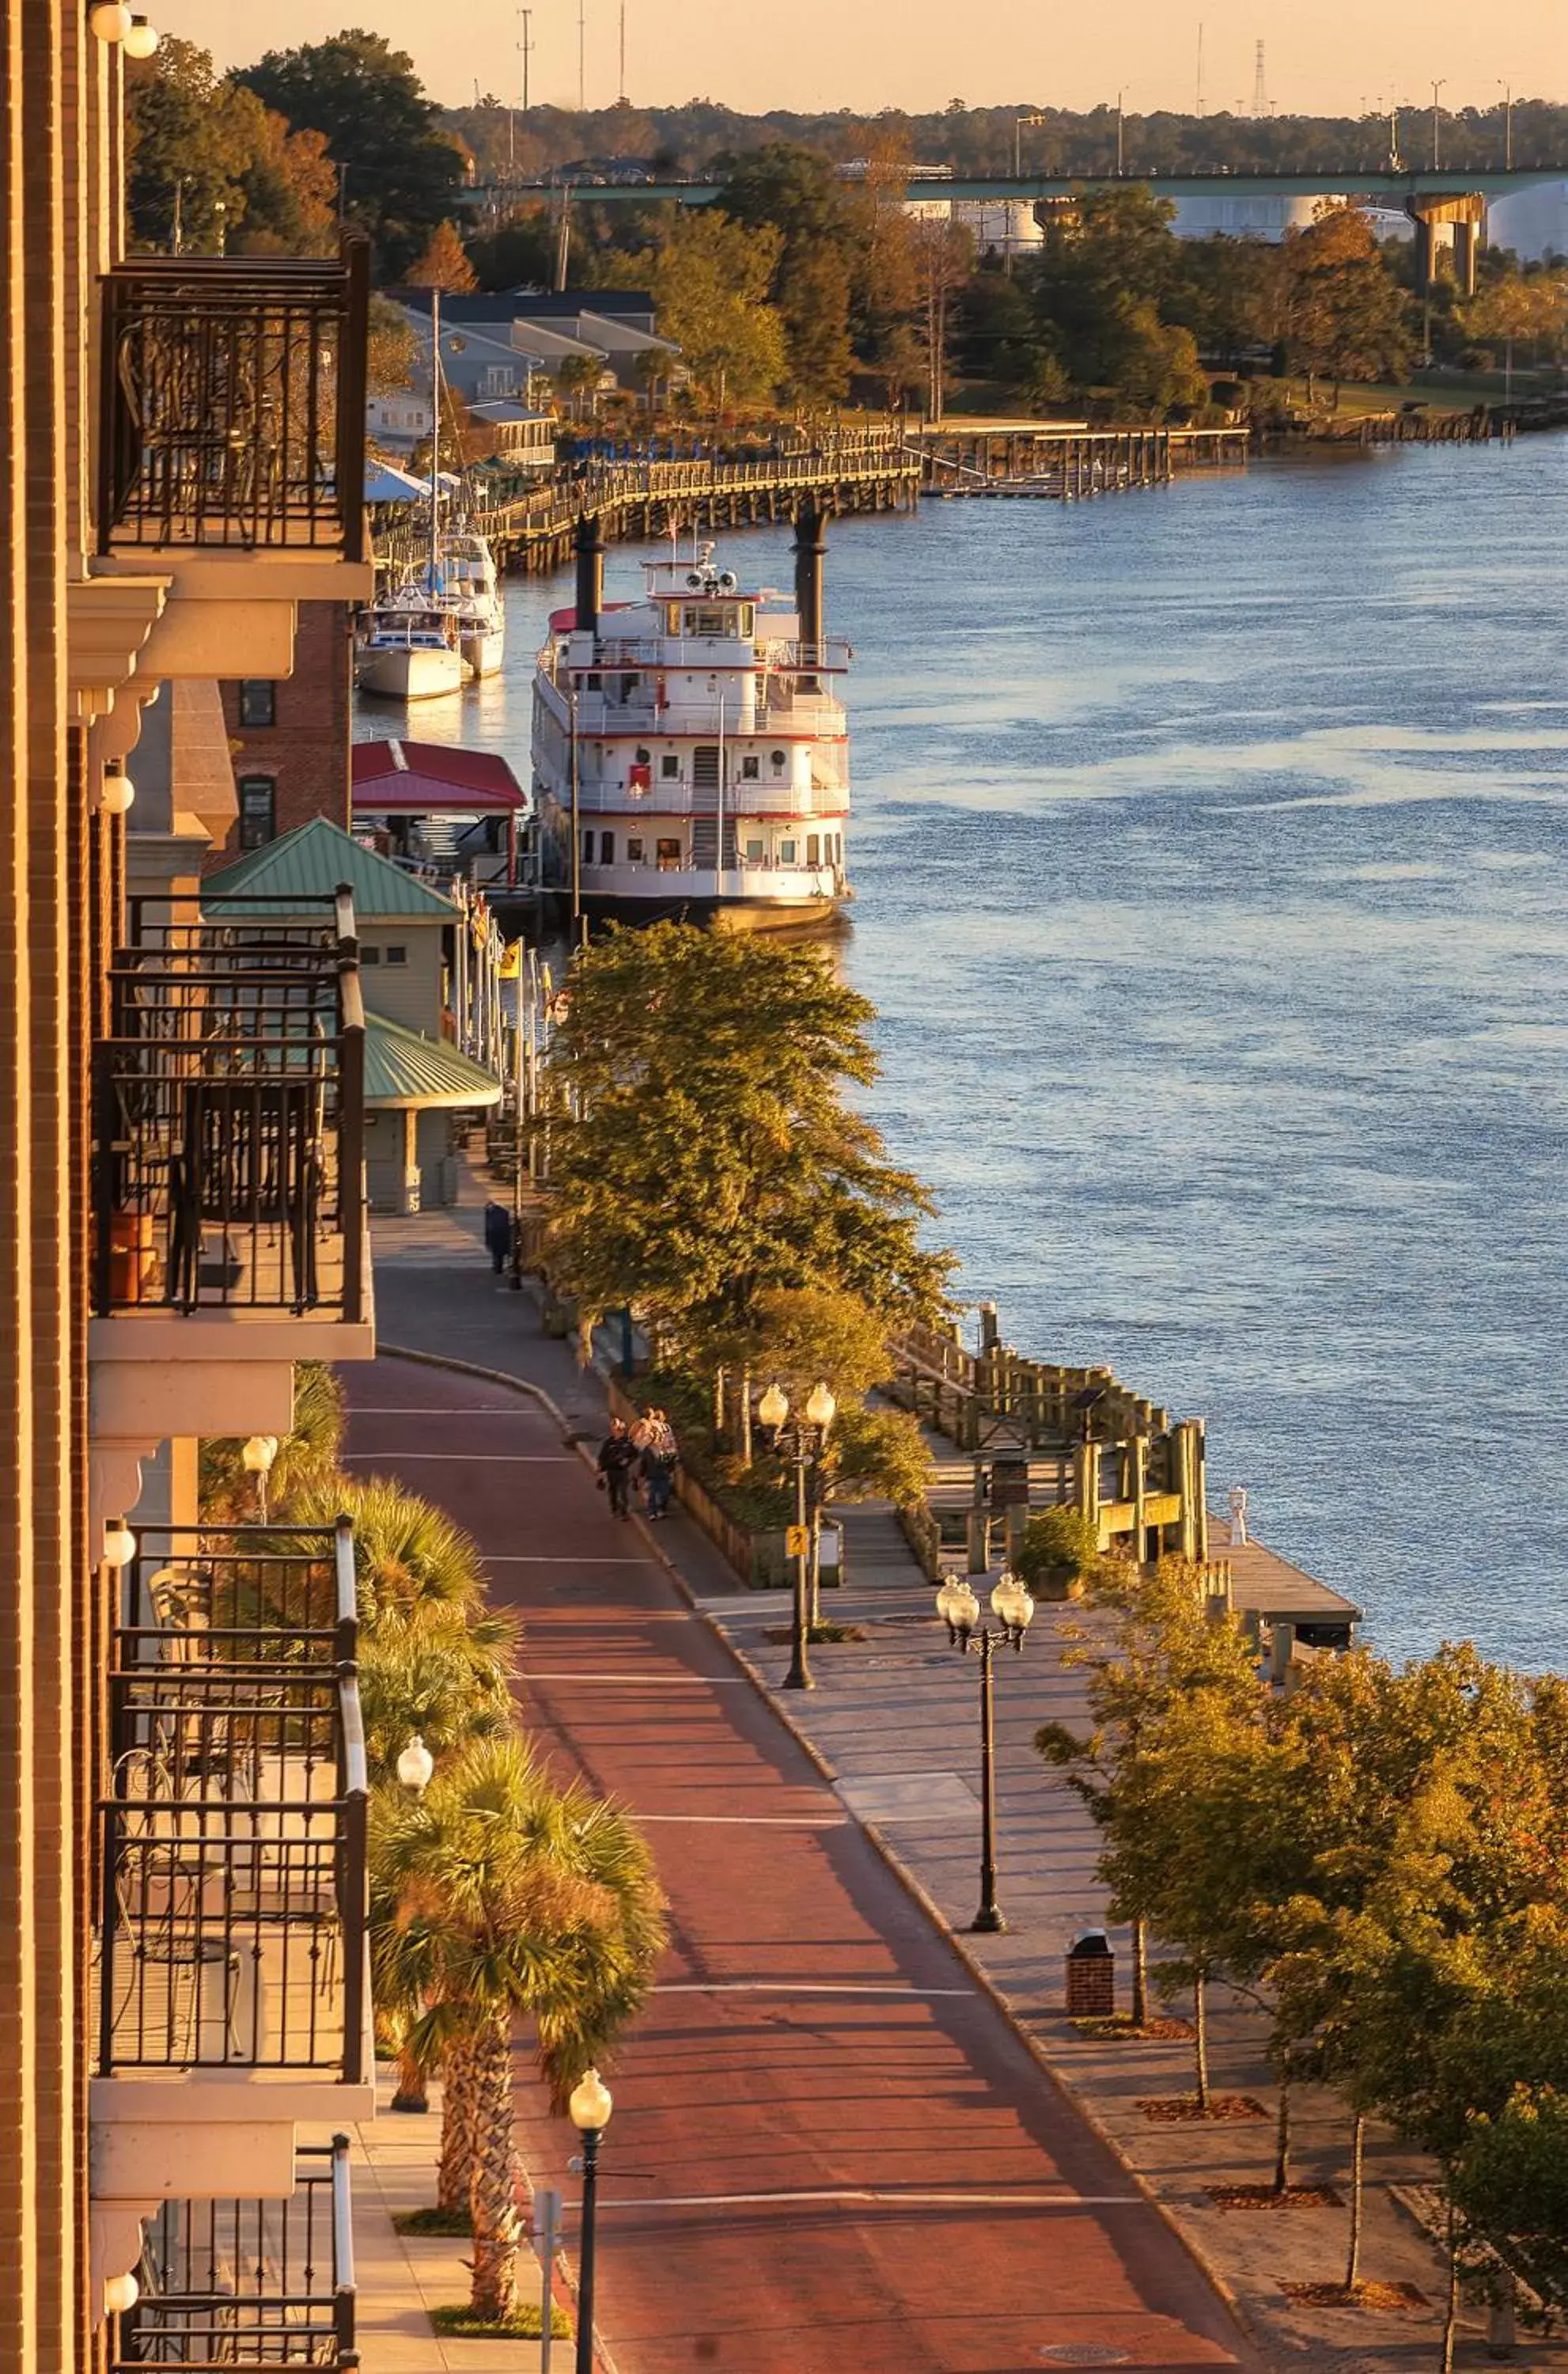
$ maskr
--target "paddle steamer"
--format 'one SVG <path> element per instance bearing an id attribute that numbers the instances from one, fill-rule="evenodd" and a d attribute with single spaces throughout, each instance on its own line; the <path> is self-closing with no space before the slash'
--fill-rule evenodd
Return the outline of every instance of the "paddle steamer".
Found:
<path id="1" fill-rule="evenodd" d="M 848 897 L 844 840 L 849 801 L 848 719 L 838 690 L 852 654 L 823 633 L 823 520 L 812 511 L 798 523 L 794 602 L 719 566 L 711 545 L 646 565 L 643 599 L 606 606 L 598 523 L 585 520 L 579 530 L 575 606 L 554 613 L 535 673 L 532 749 L 543 886 L 588 915 L 645 921 L 672 914 L 745 930 L 829 922 Z"/>

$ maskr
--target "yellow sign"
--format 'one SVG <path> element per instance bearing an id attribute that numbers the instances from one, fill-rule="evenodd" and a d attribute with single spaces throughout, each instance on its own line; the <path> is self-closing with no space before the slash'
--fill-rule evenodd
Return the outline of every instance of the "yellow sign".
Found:
<path id="1" fill-rule="evenodd" d="M 803 1525 L 792 1525 L 787 1528 L 785 1539 L 787 1555 L 792 1557 L 803 1557 L 809 1554 L 810 1541 L 810 1529 Z"/>

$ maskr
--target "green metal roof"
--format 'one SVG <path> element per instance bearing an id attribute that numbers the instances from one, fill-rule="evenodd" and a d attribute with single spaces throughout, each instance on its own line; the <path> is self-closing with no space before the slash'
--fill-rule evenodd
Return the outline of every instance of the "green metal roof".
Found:
<path id="1" fill-rule="evenodd" d="M 494 1104 L 501 1099 L 502 1087 L 494 1075 L 448 1043 L 430 1040 L 384 1017 L 366 1013 L 365 1100 L 368 1107 L 402 1109 L 446 1107 L 462 1109 Z"/>
<path id="2" fill-rule="evenodd" d="M 456 911 L 451 902 L 373 850 L 365 847 L 326 817 L 316 817 L 208 876 L 203 884 L 203 897 L 230 899 L 232 893 L 246 891 L 270 899 L 296 895 L 313 899 L 331 894 L 345 884 L 352 890 L 357 923 L 392 917 L 453 920 Z M 243 903 L 225 903 L 225 916 L 247 912 Z"/>

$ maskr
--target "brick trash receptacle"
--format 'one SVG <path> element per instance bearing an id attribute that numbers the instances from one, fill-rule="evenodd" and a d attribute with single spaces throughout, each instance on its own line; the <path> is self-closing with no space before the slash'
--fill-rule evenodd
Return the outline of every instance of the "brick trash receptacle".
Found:
<path id="1" fill-rule="evenodd" d="M 1071 2017 L 1104 2017 L 1115 2015 L 1115 1957 L 1104 1930 L 1085 1932 L 1071 1947 L 1066 1957 L 1066 2014 Z"/>

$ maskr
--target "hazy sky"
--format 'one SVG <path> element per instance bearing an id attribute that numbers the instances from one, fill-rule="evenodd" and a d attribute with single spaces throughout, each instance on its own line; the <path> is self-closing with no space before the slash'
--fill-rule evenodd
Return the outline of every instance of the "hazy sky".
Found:
<path id="1" fill-rule="evenodd" d="M 1129 112 L 1194 105 L 1201 20 L 1205 107 L 1250 105 L 1256 41 L 1265 40 L 1268 94 L 1281 112 L 1352 112 L 1391 99 L 1429 104 L 1432 79 L 1445 78 L 1444 105 L 1492 105 L 1505 78 L 1518 94 L 1568 98 L 1568 12 L 1563 0 L 1504 0 L 1491 8 L 1465 0 L 1099 0 L 1086 10 L 1048 8 L 1038 0 L 996 0 L 973 13 L 929 0 L 789 0 L 788 6 L 748 6 L 734 0 L 626 0 L 627 88 L 633 102 L 668 105 L 704 96 L 743 108 L 939 108 L 956 97 L 973 105 L 1012 101 L 1088 108 L 1125 88 Z M 365 21 L 410 52 L 434 97 L 451 104 L 472 101 L 475 87 L 506 97 L 518 91 L 520 18 L 510 0 L 380 0 L 372 11 L 351 0 L 148 0 L 157 25 L 211 48 L 226 65 Z M 571 106 L 577 98 L 579 0 L 533 0 L 532 98 Z M 587 23 L 587 103 L 608 106 L 617 92 L 618 0 L 580 0 Z"/>

